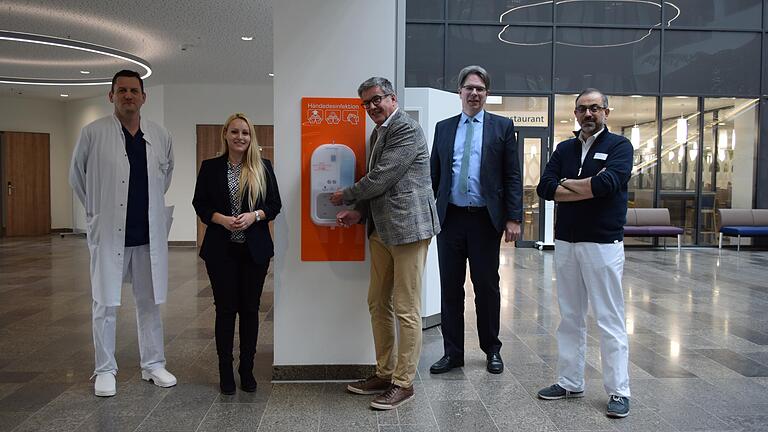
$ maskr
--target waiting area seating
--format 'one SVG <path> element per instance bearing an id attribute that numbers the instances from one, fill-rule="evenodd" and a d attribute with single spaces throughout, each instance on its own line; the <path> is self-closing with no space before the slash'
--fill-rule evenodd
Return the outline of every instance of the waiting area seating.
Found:
<path id="1" fill-rule="evenodd" d="M 660 237 L 664 238 L 664 246 L 666 249 L 666 237 L 677 237 L 677 248 L 680 249 L 681 239 L 681 235 L 685 232 L 682 228 L 671 225 L 669 210 L 666 208 L 628 208 L 627 213 L 627 221 L 624 227 L 624 237 Z"/>
<path id="2" fill-rule="evenodd" d="M 748 237 L 763 236 L 768 236 L 768 209 L 718 209 L 719 248 L 722 248 L 722 244 L 723 236 L 737 236 L 737 251 L 740 250 L 740 241 L 742 236 Z"/>

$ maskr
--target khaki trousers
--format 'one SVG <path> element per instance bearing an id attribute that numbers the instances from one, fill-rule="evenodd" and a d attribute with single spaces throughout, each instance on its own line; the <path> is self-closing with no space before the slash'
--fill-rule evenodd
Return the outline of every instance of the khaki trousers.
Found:
<path id="1" fill-rule="evenodd" d="M 368 301 L 371 318 L 377 364 L 376 373 L 380 378 L 392 380 L 393 384 L 407 388 L 411 387 L 415 376 L 421 348 L 421 293 L 422 277 L 430 239 L 394 246 L 384 244 L 375 230 L 369 238 L 371 257 L 371 265 Z M 396 333 L 399 329 L 399 338 L 395 352 Z M 395 316 L 399 325 L 396 330 Z"/>

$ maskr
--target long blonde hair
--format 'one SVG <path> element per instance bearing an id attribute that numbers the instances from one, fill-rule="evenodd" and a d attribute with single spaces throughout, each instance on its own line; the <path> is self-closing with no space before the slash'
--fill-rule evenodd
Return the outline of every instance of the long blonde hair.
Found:
<path id="1" fill-rule="evenodd" d="M 221 131 L 222 153 L 227 156 L 229 151 L 226 138 L 228 128 L 232 121 L 239 119 L 243 120 L 248 126 L 251 138 L 249 146 L 245 153 L 239 181 L 238 196 L 238 200 L 242 202 L 244 190 L 249 190 L 248 201 L 248 206 L 250 211 L 254 211 L 257 202 L 266 197 L 267 189 L 267 176 L 253 125 L 243 113 L 235 113 L 228 117 Z"/>

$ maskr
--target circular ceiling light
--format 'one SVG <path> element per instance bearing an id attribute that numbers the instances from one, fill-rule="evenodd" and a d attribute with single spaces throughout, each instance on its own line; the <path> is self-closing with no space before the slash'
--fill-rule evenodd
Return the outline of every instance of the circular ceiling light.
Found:
<path id="1" fill-rule="evenodd" d="M 145 60 L 131 54 L 111 48 L 86 42 L 43 35 L 0 30 L 0 40 L 28 43 L 72 49 L 97 54 L 122 60 L 135 64 L 145 70 L 142 79 L 149 77 L 152 73 L 150 64 Z M 0 83 L 10 84 L 59 86 L 63 85 L 70 86 L 80 86 L 111 85 L 111 78 L 75 79 L 59 79 L 12 77 L 0 76 Z"/>
<path id="2" fill-rule="evenodd" d="M 499 16 L 499 22 L 503 23 L 505 15 L 527 8 L 537 7 L 554 3 L 554 7 L 570 3 L 592 3 L 609 2 L 615 5 L 620 5 L 623 3 L 632 3 L 649 5 L 660 9 L 666 5 L 670 6 L 675 9 L 676 13 L 667 23 L 668 27 L 681 15 L 681 10 L 677 5 L 669 1 L 664 1 L 660 4 L 655 1 L 647 0 L 546 0 L 541 2 L 527 5 L 517 6 L 507 10 Z M 555 41 L 556 44 L 560 45 L 583 48 L 602 48 L 626 46 L 640 42 L 651 35 L 655 27 L 660 27 L 662 23 L 658 22 L 650 27 L 645 35 L 634 40 L 620 42 L 609 44 L 587 44 L 571 43 L 560 41 Z M 513 41 L 506 38 L 504 34 L 511 25 L 507 24 L 502 28 L 497 37 L 501 42 L 512 45 L 525 46 L 540 46 L 552 43 L 551 40 L 529 43 Z"/>

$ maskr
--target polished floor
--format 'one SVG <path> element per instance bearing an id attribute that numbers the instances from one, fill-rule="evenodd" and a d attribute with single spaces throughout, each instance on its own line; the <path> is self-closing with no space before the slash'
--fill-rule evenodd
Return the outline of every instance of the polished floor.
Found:
<path id="1" fill-rule="evenodd" d="M 170 302 L 164 309 L 168 366 L 181 380 L 176 388 L 161 389 L 139 380 L 134 310 L 128 289 L 118 316 L 118 396 L 96 399 L 88 379 L 93 367 L 87 249 L 84 238 L 54 236 L 34 239 L 0 239 L 0 431 L 469 431 L 768 431 L 768 252 L 706 249 L 628 250 L 624 281 L 630 342 L 632 410 L 628 419 L 611 420 L 603 415 L 607 398 L 601 386 L 597 328 L 590 322 L 586 398 L 564 401 L 538 401 L 534 391 L 553 382 L 557 350 L 554 335 L 558 320 L 552 253 L 528 249 L 502 249 L 502 355 L 507 365 L 503 375 L 487 374 L 474 331 L 474 306 L 468 296 L 466 367 L 432 377 L 427 368 L 443 354 L 439 328 L 426 329 L 414 400 L 392 412 L 374 412 L 367 407 L 370 397 L 347 394 L 342 383 L 271 384 L 272 320 L 272 284 L 270 279 L 262 300 L 262 325 L 257 357 L 258 392 L 227 397 L 218 394 L 211 291 L 194 248 L 172 248 L 170 256 Z"/>

